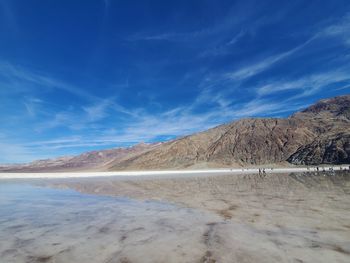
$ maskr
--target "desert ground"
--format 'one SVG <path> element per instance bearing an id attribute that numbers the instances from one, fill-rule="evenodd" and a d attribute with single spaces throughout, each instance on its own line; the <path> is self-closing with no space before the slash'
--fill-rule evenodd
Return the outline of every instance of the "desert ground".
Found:
<path id="1" fill-rule="evenodd" d="M 79 212 L 78 205 L 72 206 L 75 210 L 74 215 L 78 213 L 80 221 L 78 226 L 68 224 L 64 227 L 59 223 L 51 229 L 46 229 L 42 236 L 41 246 L 34 241 L 22 244 L 25 249 L 39 252 L 48 234 L 52 242 L 52 235 L 58 231 L 75 233 L 75 229 L 78 228 L 75 238 L 70 238 L 58 251 L 47 246 L 40 254 L 22 256 L 30 262 L 69 262 L 77 254 L 88 253 L 90 257 L 75 258 L 75 262 L 273 262 L 350 262 L 350 172 L 346 171 L 318 171 L 281 173 L 273 172 L 264 174 L 231 172 L 233 173 L 170 174 L 161 176 L 119 176 L 75 178 L 35 179 L 3 179 L 2 184 L 16 183 L 36 185 L 57 191 L 75 190 L 90 198 L 110 198 L 104 206 L 111 214 L 105 215 L 97 200 L 83 209 L 90 219 L 85 220 Z M 8 244 L 6 255 L 10 259 L 11 250 L 14 245 Z M 81 241 L 85 235 L 96 241 Z M 133 205 L 124 202 L 120 202 L 120 198 L 127 198 Z M 4 228 L 14 231 L 15 225 Z M 24 229 L 26 235 L 30 236 L 29 229 Z M 95 251 L 94 256 L 90 255 L 91 251 Z M 103 247 L 96 250 L 102 243 Z"/>

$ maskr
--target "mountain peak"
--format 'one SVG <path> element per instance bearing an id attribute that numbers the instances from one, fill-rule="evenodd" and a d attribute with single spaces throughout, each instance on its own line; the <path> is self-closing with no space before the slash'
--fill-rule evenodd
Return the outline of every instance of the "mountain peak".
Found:
<path id="1" fill-rule="evenodd" d="M 300 112 L 293 114 L 292 117 L 301 117 L 312 118 L 316 117 L 327 118 L 340 118 L 338 117 L 344 118 L 350 120 L 350 95 L 342 95 L 344 96 L 339 96 L 331 98 L 325 99 L 320 100 L 314 104 L 308 107 Z"/>

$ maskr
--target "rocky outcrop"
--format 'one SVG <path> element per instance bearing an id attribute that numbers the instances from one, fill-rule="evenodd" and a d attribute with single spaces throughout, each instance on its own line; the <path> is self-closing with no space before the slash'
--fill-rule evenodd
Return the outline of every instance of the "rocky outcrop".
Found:
<path id="1" fill-rule="evenodd" d="M 231 124 L 221 138 L 210 145 L 206 153 L 207 161 L 220 162 L 228 165 L 239 164 L 250 164 L 255 165 L 260 164 L 284 162 L 289 156 L 290 152 L 294 151 L 300 146 L 310 141 L 314 137 L 314 132 L 305 127 L 305 123 L 296 121 L 293 119 L 244 119 Z"/>
<path id="2" fill-rule="evenodd" d="M 332 98 L 321 100 L 315 104 L 309 107 L 304 110 L 293 115 L 293 117 L 300 118 L 321 118 L 326 119 L 339 118 L 343 119 L 350 120 L 350 114 L 349 99 L 350 95 L 346 95 L 344 96 L 340 96 Z"/>
<path id="3" fill-rule="evenodd" d="M 315 165 L 323 163 L 326 164 L 344 164 L 342 163 L 350 164 L 350 134 L 341 133 L 331 136 L 323 136 L 316 139 L 310 143 L 302 146 L 294 153 L 288 158 L 288 162 L 295 164 L 310 164 Z"/>

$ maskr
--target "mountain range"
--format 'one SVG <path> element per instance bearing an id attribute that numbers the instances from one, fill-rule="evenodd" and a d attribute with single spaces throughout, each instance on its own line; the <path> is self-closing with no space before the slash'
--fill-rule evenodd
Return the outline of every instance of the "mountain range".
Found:
<path id="1" fill-rule="evenodd" d="M 149 170 L 174 169 L 185 169 L 274 165 L 308 165 L 331 164 L 350 164 L 350 95 L 345 95 L 318 101 L 313 105 L 286 118 L 247 118 L 238 120 L 212 128 L 208 130 L 165 142 L 147 144 L 143 143 L 130 147 L 88 152 L 75 156 L 35 161 L 30 163 L 0 166 L 0 171 L 15 172 L 81 171 Z"/>

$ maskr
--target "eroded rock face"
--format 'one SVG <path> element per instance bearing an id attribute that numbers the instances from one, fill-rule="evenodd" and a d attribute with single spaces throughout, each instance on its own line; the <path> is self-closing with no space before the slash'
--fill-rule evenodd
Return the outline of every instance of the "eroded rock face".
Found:
<path id="1" fill-rule="evenodd" d="M 210 146 L 206 153 L 208 161 L 222 162 L 226 164 L 232 164 L 236 163 L 243 164 L 254 164 L 275 163 L 285 161 L 289 156 L 290 152 L 294 151 L 300 146 L 310 141 L 314 136 L 314 132 L 306 127 L 305 123 L 301 121 L 296 121 L 293 119 L 245 119 L 231 124 L 228 128 L 227 132 L 218 140 Z"/>
<path id="2" fill-rule="evenodd" d="M 302 146 L 293 154 L 288 158 L 288 162 L 295 164 L 318 164 L 322 163 L 329 164 L 337 164 L 350 163 L 350 135 L 341 133 L 333 136 L 328 137 L 324 137 L 315 139 L 312 143 Z"/>

